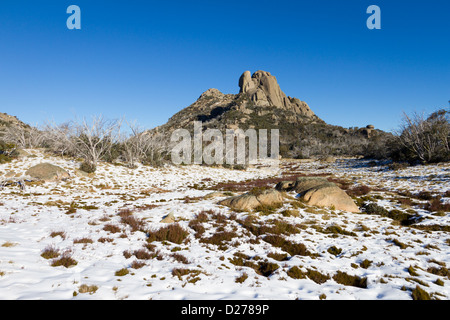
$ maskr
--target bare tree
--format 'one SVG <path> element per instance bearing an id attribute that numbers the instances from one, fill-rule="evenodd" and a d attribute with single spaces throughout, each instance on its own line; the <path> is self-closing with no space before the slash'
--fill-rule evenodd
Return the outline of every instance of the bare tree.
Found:
<path id="1" fill-rule="evenodd" d="M 121 138 L 121 142 L 123 149 L 123 156 L 126 163 L 128 163 L 129 167 L 132 168 L 136 167 L 136 162 L 142 162 L 150 146 L 150 137 L 144 130 L 134 123 L 126 122 L 130 131 L 128 135 L 123 134 Z"/>
<path id="2" fill-rule="evenodd" d="M 141 163 L 153 165 L 159 165 L 163 162 L 163 158 L 168 154 L 169 154 L 171 149 L 170 142 L 165 132 L 157 130 L 145 130 L 141 128 L 134 123 L 128 123 L 130 131 L 130 135 L 122 139 L 123 154 L 124 160 L 128 163 L 130 167 L 135 167 L 136 163 Z"/>
<path id="3" fill-rule="evenodd" d="M 91 171 L 95 171 L 98 162 L 110 152 L 112 146 L 119 141 L 121 124 L 122 120 L 107 120 L 102 116 L 93 116 L 90 122 L 85 119 L 78 121 L 74 121 L 60 125 L 55 125 L 53 122 L 46 125 L 44 131 L 45 142 L 50 149 L 62 155 L 68 154 L 81 157 L 85 160 L 84 166 Z"/>
<path id="4" fill-rule="evenodd" d="M 62 156 L 67 155 L 76 155 L 76 151 L 73 144 L 71 140 L 71 135 L 73 134 L 73 130 L 70 123 L 65 123 L 57 125 L 53 122 L 49 122 L 44 125 L 42 130 L 43 134 L 43 145 L 49 149 L 53 152 L 58 154 Z"/>
<path id="5" fill-rule="evenodd" d="M 97 167 L 98 161 L 102 159 L 110 150 L 112 145 L 119 140 L 121 124 L 122 120 L 107 120 L 101 116 L 96 116 L 89 122 L 84 119 L 79 122 L 74 123 L 72 127 L 74 131 L 68 139 L 78 154 L 83 157 L 88 165 L 92 166 L 93 170 Z"/>
<path id="6" fill-rule="evenodd" d="M 450 137 L 450 126 L 448 114 L 448 111 L 444 110 L 439 110 L 426 118 L 423 114 L 414 113 L 410 116 L 405 113 L 398 134 L 399 141 L 404 148 L 415 156 L 420 161 L 425 163 L 448 160 L 450 149 L 449 141 Z"/>
<path id="7" fill-rule="evenodd" d="M 34 127 L 10 126 L 5 129 L 3 133 L 3 140 L 16 145 L 17 147 L 26 149 L 31 148 L 39 147 L 43 140 L 43 135 L 41 131 Z"/>

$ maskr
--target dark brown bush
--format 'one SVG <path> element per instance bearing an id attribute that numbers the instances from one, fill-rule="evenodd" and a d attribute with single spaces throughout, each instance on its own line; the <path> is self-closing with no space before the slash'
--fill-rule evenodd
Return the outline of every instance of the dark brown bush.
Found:
<path id="1" fill-rule="evenodd" d="M 198 220 L 191 220 L 189 223 L 189 227 L 193 229 L 196 233 L 195 236 L 196 238 L 200 238 L 203 234 L 205 231 L 205 229 L 202 223 Z"/>
<path id="2" fill-rule="evenodd" d="M 124 216 L 121 218 L 121 222 L 131 227 L 132 232 L 139 231 L 143 231 L 144 227 L 144 221 L 133 216 L 134 215 L 130 215 L 128 216 Z"/>
<path id="3" fill-rule="evenodd" d="M 117 233 L 121 232 L 121 231 L 120 227 L 119 227 L 115 225 L 110 224 L 106 224 L 103 228 L 103 230 L 109 232 L 113 233 Z"/>
<path id="4" fill-rule="evenodd" d="M 138 259 L 143 260 L 147 260 L 152 258 L 153 257 L 152 254 L 145 249 L 141 249 L 137 250 L 134 250 L 132 254 Z"/>
<path id="5" fill-rule="evenodd" d="M 141 261 L 139 261 L 135 260 L 135 262 L 134 260 L 130 266 L 131 268 L 135 269 L 139 269 L 145 266 L 146 264 L 145 262 Z"/>
<path id="6" fill-rule="evenodd" d="M 238 237 L 238 234 L 232 231 L 223 231 L 221 232 L 217 232 L 210 237 L 208 238 L 203 238 L 199 241 L 202 243 L 217 245 L 222 247 L 225 243 L 230 241 L 235 238 Z"/>
<path id="7" fill-rule="evenodd" d="M 296 255 L 305 256 L 315 256 L 310 252 L 309 252 L 304 244 L 300 243 L 295 243 L 287 240 L 283 237 L 279 235 L 268 235 L 263 238 L 263 240 L 271 244 L 276 247 L 278 247 L 290 254 L 292 256 Z"/>
<path id="8" fill-rule="evenodd" d="M 84 244 L 93 243 L 93 240 L 89 238 L 85 237 L 83 238 L 79 238 L 74 240 L 73 243 L 76 244 Z"/>
<path id="9" fill-rule="evenodd" d="M 190 263 L 188 259 L 185 256 L 178 253 L 175 253 L 170 256 L 175 259 L 177 261 L 184 264 L 188 264 Z"/>
<path id="10" fill-rule="evenodd" d="M 439 199 L 441 198 L 435 198 L 423 205 L 423 209 L 424 209 L 431 212 L 450 212 L 450 203 L 444 203 Z"/>
<path id="11" fill-rule="evenodd" d="M 367 194 L 371 192 L 372 190 L 371 188 L 365 185 L 359 185 L 349 189 L 346 191 L 349 196 L 362 196 Z"/>
<path id="12" fill-rule="evenodd" d="M 156 241 L 168 241 L 173 243 L 180 244 L 186 239 L 189 233 L 183 228 L 178 224 L 172 224 L 165 227 L 160 228 L 159 230 L 153 231 L 147 231 L 147 237 L 148 235 L 147 241 L 151 243 L 151 242 Z"/>

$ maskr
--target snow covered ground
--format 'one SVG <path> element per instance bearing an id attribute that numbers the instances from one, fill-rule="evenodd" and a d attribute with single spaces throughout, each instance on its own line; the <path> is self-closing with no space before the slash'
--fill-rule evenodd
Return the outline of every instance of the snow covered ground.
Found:
<path id="1" fill-rule="evenodd" d="M 157 168 L 142 166 L 132 170 L 119 165 L 101 164 L 93 177 L 76 176 L 77 162 L 31 151 L 35 154 L 0 166 L 2 176 L 12 171 L 19 176 L 35 164 L 46 162 L 61 166 L 71 174 L 71 179 L 57 183 L 33 183 L 23 191 L 13 185 L 0 190 L 0 299 L 197 299 L 206 300 L 229 299 L 273 299 L 278 300 L 311 299 L 411 299 L 417 286 L 427 292 L 432 299 L 450 299 L 450 255 L 449 212 L 433 212 L 425 210 L 421 205 L 426 200 L 416 200 L 408 205 L 399 202 L 400 193 L 427 191 L 441 195 L 442 203 L 449 202 L 450 178 L 450 165 L 417 166 L 393 171 L 380 164 L 354 160 L 339 160 L 335 163 L 285 161 L 279 169 L 260 166 L 243 171 L 201 166 L 189 166 Z M 360 201 L 375 202 L 389 210 L 394 209 L 419 215 L 425 219 L 413 226 L 404 226 L 385 216 L 362 213 L 358 214 L 309 207 L 292 198 L 281 207 L 270 213 L 235 212 L 216 203 L 226 195 L 211 198 L 205 196 L 215 191 L 214 184 L 227 181 L 242 182 L 270 177 L 291 176 L 297 174 L 327 174 L 331 177 L 365 185 L 373 190 Z M 149 241 L 149 233 L 171 225 L 179 226 L 187 233 L 179 243 L 158 239 Z M 304 247 L 303 253 L 293 254 L 286 244 L 293 244 Z M 162 218 L 172 213 L 177 224 L 161 223 Z M 74 263 L 69 266 L 53 266 L 61 257 Z M 416 225 L 442 226 L 447 229 L 433 231 Z M 268 241 L 270 234 L 282 242 Z M 139 221 L 137 229 L 131 224 Z"/>

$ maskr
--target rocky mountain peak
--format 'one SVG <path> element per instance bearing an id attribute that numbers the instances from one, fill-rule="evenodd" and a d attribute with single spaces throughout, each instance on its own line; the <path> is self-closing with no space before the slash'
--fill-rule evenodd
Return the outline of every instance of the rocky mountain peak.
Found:
<path id="1" fill-rule="evenodd" d="M 313 117 L 314 113 L 305 102 L 301 101 L 298 99 L 289 97 L 281 90 L 276 78 L 268 72 L 259 70 L 252 75 L 250 71 L 245 71 L 241 76 L 239 80 L 240 93 L 247 94 L 252 102 L 257 106 L 262 107 L 274 107 L 284 109 L 309 117 Z"/>
<path id="2" fill-rule="evenodd" d="M 324 122 L 317 117 L 307 104 L 299 99 L 289 97 L 281 90 L 276 78 L 268 72 L 259 70 L 252 75 L 250 71 L 245 71 L 239 79 L 240 92 L 236 94 L 225 94 L 214 88 L 209 89 L 201 94 L 197 100 L 189 106 L 181 110 L 171 117 L 167 123 L 159 128 L 170 131 L 176 128 L 183 128 L 191 125 L 193 121 L 202 121 L 204 126 L 221 129 L 233 126 L 238 126 L 242 128 L 266 128 L 288 123 L 294 125 L 305 123 L 319 123 Z"/>

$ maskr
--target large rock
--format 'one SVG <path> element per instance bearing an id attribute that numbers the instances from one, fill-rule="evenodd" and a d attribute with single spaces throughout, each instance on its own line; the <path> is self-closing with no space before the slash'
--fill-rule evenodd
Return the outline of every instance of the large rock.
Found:
<path id="1" fill-rule="evenodd" d="M 303 199 L 310 205 L 321 207 L 335 208 L 337 210 L 352 212 L 360 212 L 359 208 L 356 205 L 352 199 L 347 194 L 347 193 L 334 184 L 324 184 L 310 189 L 303 195 Z"/>
<path id="2" fill-rule="evenodd" d="M 239 80 L 240 93 L 246 93 L 250 99 L 256 106 L 267 107 L 271 106 L 272 107 L 280 108 L 292 111 L 297 114 L 301 114 L 310 117 L 314 116 L 314 112 L 309 107 L 306 103 L 296 98 L 287 97 L 278 84 L 276 77 L 265 71 L 258 71 L 251 75 L 250 71 L 245 71 L 241 76 Z"/>
<path id="3" fill-rule="evenodd" d="M 219 202 L 220 205 L 224 205 L 236 210 L 249 211 L 253 210 L 259 206 L 264 205 L 273 205 L 278 204 L 283 202 L 283 198 L 282 194 L 278 191 L 274 189 L 261 190 L 263 191 L 245 193 L 245 194 L 228 198 Z"/>
<path id="4" fill-rule="evenodd" d="M 33 178 L 49 182 L 58 181 L 67 179 L 69 176 L 68 172 L 61 168 L 57 166 L 47 163 L 42 163 L 28 169 L 25 174 Z"/>
<path id="5" fill-rule="evenodd" d="M 277 184 L 276 189 L 280 191 L 295 191 L 309 205 L 332 208 L 339 210 L 351 212 L 361 212 L 350 196 L 348 196 L 346 192 L 339 188 L 335 183 L 329 182 L 326 178 L 320 177 L 300 177 L 295 181 L 285 181 Z"/>

